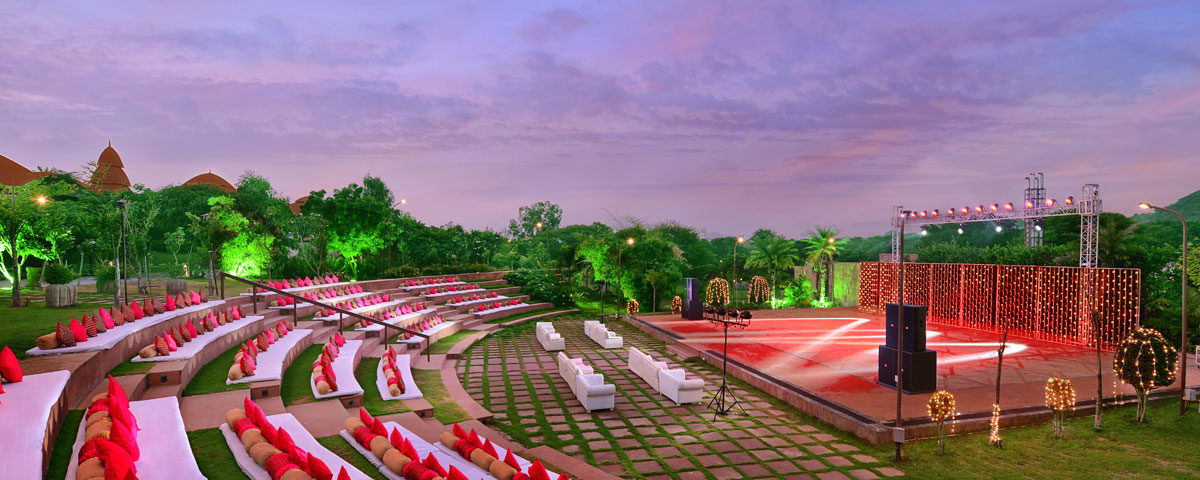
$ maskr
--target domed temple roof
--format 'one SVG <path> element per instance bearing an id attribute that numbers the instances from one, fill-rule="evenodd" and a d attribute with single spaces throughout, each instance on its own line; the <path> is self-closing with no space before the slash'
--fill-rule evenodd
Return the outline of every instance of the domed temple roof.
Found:
<path id="1" fill-rule="evenodd" d="M 97 191 L 112 191 L 129 190 L 131 185 L 130 181 L 123 169 L 123 164 L 119 155 L 112 146 L 110 141 L 108 146 L 103 150 L 98 159 L 97 164 L 97 170 L 94 174 L 90 182 Z"/>
<path id="2" fill-rule="evenodd" d="M 211 171 L 197 175 L 186 181 L 183 185 L 191 186 L 196 185 L 208 185 L 216 187 L 226 192 L 231 193 L 237 189 L 229 182 L 218 175 L 214 174 Z"/>
<path id="3" fill-rule="evenodd" d="M 294 214 L 298 215 L 302 207 L 306 204 L 310 197 L 311 196 L 305 196 L 298 199 L 288 206 Z"/>

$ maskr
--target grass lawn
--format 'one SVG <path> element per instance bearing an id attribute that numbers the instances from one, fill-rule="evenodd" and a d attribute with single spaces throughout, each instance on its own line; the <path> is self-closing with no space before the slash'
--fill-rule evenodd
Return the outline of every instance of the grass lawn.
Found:
<path id="1" fill-rule="evenodd" d="M 440 422 L 447 425 L 457 422 L 472 419 L 457 403 L 453 398 L 449 396 L 441 379 L 440 370 L 425 370 L 413 369 L 412 372 L 415 383 L 422 393 L 424 399 L 432 405 L 434 410 L 434 417 Z"/>
<path id="2" fill-rule="evenodd" d="M 376 385 L 376 372 L 379 359 L 372 357 L 364 357 L 354 372 L 359 385 L 364 389 L 364 397 L 363 404 L 367 411 L 373 416 L 401 413 L 411 411 L 404 401 L 400 400 L 391 401 L 383 399 Z"/>
<path id="3" fill-rule="evenodd" d="M 546 313 L 565 310 L 564 308 L 546 308 L 534 310 L 511 316 L 494 319 L 485 321 L 484 323 L 501 323 Z"/>
<path id="4" fill-rule="evenodd" d="M 1114 478 L 1192 479 L 1200 477 L 1200 455 L 1196 452 L 1200 441 L 1200 416 L 1194 411 L 1179 417 L 1177 401 L 1163 401 L 1150 405 L 1145 425 L 1134 422 L 1135 406 L 1127 405 L 1104 411 L 1102 432 L 1093 430 L 1093 417 L 1089 415 L 1069 420 L 1065 438 L 1053 438 L 1050 424 L 1003 430 L 1004 448 L 993 448 L 988 445 L 988 432 L 979 432 L 948 438 L 945 455 L 939 455 L 936 439 L 905 445 L 906 460 L 897 466 L 912 478 L 946 479 L 1057 478 L 1083 479 Z M 892 458 L 893 446 L 873 447 L 873 454 L 882 459 Z"/>
<path id="5" fill-rule="evenodd" d="M 462 330 L 460 331 L 440 339 L 433 343 L 428 349 L 429 353 L 436 354 L 444 354 L 452 347 L 465 337 L 478 333 L 478 331 L 472 330 Z M 423 350 L 421 354 L 426 354 Z"/>
<path id="6" fill-rule="evenodd" d="M 125 375 L 145 374 L 150 371 L 155 362 L 134 362 L 131 360 L 126 360 L 113 368 L 108 374 L 115 377 Z"/>
<path id="7" fill-rule="evenodd" d="M 487 289 L 489 290 L 493 289 L 506 288 L 513 287 L 514 285 L 506 283 L 502 283 L 500 284 L 484 285 L 480 285 L 479 288 Z"/>
<path id="8" fill-rule="evenodd" d="M 339 435 L 332 435 L 325 437 L 317 438 L 318 443 L 347 461 L 353 466 L 365 474 L 376 480 L 387 480 L 387 478 L 362 455 L 356 450 L 343 438 Z M 339 472 L 332 472 L 336 475 Z M 212 478 L 221 478 L 219 477 L 209 477 Z"/>
<path id="9" fill-rule="evenodd" d="M 316 401 L 310 386 L 312 367 L 313 362 L 320 356 L 324 344 L 314 344 L 305 349 L 284 372 L 281 381 L 281 399 L 285 405 L 290 405 L 306 403 Z"/>
<path id="10" fill-rule="evenodd" d="M 78 433 L 78 429 L 83 418 L 85 410 L 69 410 L 66 416 L 55 443 L 45 479 L 64 479 L 72 452 L 73 444 Z"/>
<path id="11" fill-rule="evenodd" d="M 198 465 L 202 474 L 211 479 L 248 479 L 237 463 L 224 437 L 218 428 L 212 428 L 187 432 L 189 442 Z"/>
<path id="12" fill-rule="evenodd" d="M 80 304 L 73 307 L 57 308 L 49 308 L 42 302 L 33 302 L 27 307 L 11 307 L 11 292 L 6 296 L 0 295 L 0 317 L 4 319 L 0 324 L 0 345 L 7 344 L 19 359 L 27 358 L 26 351 L 35 347 L 35 338 L 55 331 L 57 322 L 69 323 L 72 317 L 79 319 L 83 314 L 93 312 L 101 305 L 97 304 Z"/>
<path id="13" fill-rule="evenodd" d="M 228 372 L 233 363 L 235 355 L 241 344 L 232 347 L 212 361 L 209 362 L 202 367 L 184 389 L 183 395 L 187 396 L 243 389 L 249 389 L 249 383 L 243 383 L 231 385 L 226 385 L 225 381 L 228 377 Z"/>

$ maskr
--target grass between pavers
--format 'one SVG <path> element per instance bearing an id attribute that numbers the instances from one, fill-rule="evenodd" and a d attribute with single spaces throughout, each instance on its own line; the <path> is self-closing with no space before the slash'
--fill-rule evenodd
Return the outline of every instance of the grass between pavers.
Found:
<path id="1" fill-rule="evenodd" d="M 190 396 L 251 388 L 249 383 L 243 383 L 228 385 L 225 382 L 228 377 L 228 372 L 234 361 L 235 356 L 241 344 L 233 346 L 213 360 L 203 365 L 184 389 L 183 396 Z"/>
<path id="2" fill-rule="evenodd" d="M 489 324 L 496 323 L 503 323 L 524 318 L 547 313 L 566 310 L 566 308 L 556 308 L 552 307 L 550 308 L 545 308 L 528 311 L 520 314 L 504 317 L 488 320 L 484 322 Z M 534 301 L 530 300 L 527 303 Z"/>
<path id="3" fill-rule="evenodd" d="M 100 304 L 84 304 L 62 308 L 50 308 L 45 306 L 44 302 L 34 302 L 25 307 L 11 307 L 11 292 L 7 297 L 0 295 L 0 301 L 4 306 L 0 308 L 0 317 L 5 320 L 0 322 L 0 346 L 7 344 L 19 360 L 27 357 L 26 351 L 35 347 L 35 341 L 40 336 L 54 332 L 58 321 L 67 326 L 72 317 L 79 319 L 84 314 L 94 313 Z"/>
<path id="4" fill-rule="evenodd" d="M 45 478 L 57 480 L 65 478 L 75 440 L 85 411 L 81 410 L 68 410 L 55 442 Z"/>
<path id="5" fill-rule="evenodd" d="M 912 478 L 950 478 L 967 480 L 1021 478 L 1092 479 L 1104 478 L 1191 479 L 1200 477 L 1200 416 L 1192 408 L 1185 417 L 1178 414 L 1178 400 L 1158 402 L 1148 406 L 1147 423 L 1139 424 L 1134 420 L 1135 405 L 1127 405 L 1106 409 L 1101 432 L 1093 430 L 1093 417 L 1088 415 L 1068 420 L 1066 437 L 1053 438 L 1049 424 L 1001 430 L 1003 449 L 988 446 L 989 433 L 985 431 L 947 438 L 945 455 L 939 455 L 936 438 L 905 445 L 905 460 L 896 466 Z M 890 445 L 872 447 L 872 454 L 882 459 L 891 459 L 895 448 Z"/>
<path id="6" fill-rule="evenodd" d="M 188 439 L 194 456 L 202 474 L 209 479 L 249 479 L 238 465 L 230 448 L 224 437 L 218 428 L 211 428 L 187 432 Z"/>
<path id="7" fill-rule="evenodd" d="M 359 384 L 363 387 L 364 393 L 363 406 L 373 416 L 402 413 L 412 411 L 403 400 L 384 400 L 381 395 L 376 385 L 376 374 L 379 357 L 364 357 L 355 370 L 355 376 Z"/>
<path id="8" fill-rule="evenodd" d="M 633 402 L 652 423 L 643 426 L 633 422 L 637 415 L 573 414 L 566 411 L 566 403 L 575 401 L 569 390 L 560 388 L 536 391 L 535 379 L 552 386 L 558 379 L 554 369 L 492 376 L 460 370 L 460 376 L 469 391 L 482 391 L 481 405 L 497 413 L 496 427 L 518 442 L 528 446 L 546 445 L 594 464 L 619 464 L 627 478 L 646 478 L 661 470 L 669 478 L 679 478 L 681 472 L 696 471 L 711 479 L 717 478 L 716 468 L 737 466 L 747 476 L 774 475 L 787 479 L 793 472 L 781 471 L 774 473 L 766 464 L 800 455 L 806 460 L 821 458 L 823 454 L 804 455 L 801 445 L 786 443 L 784 434 L 771 434 L 770 442 L 754 447 L 754 452 L 773 455 L 769 460 L 761 460 L 740 446 L 744 441 L 763 438 L 751 431 L 771 431 L 782 428 L 807 435 L 826 434 L 836 438 L 829 443 L 847 444 L 859 450 L 844 455 L 864 453 L 865 443 L 773 398 L 743 382 L 731 378 L 730 383 L 744 403 L 758 403 L 760 412 L 772 412 L 753 416 L 732 415 L 713 422 L 705 404 L 677 407 L 624 367 L 623 361 L 593 347 L 576 327 L 566 327 L 569 351 L 581 351 L 586 361 L 603 370 L 607 381 L 627 383 L 618 394 L 644 399 Z M 497 331 L 468 350 L 460 361 L 469 365 L 473 356 L 482 356 L 484 365 L 500 364 L 501 371 L 510 371 L 504 350 L 517 347 L 517 355 L 526 358 L 532 350 L 532 324 L 524 324 Z M 665 354 L 665 345 L 621 322 L 613 321 L 608 326 L 626 338 L 626 345 L 635 345 L 657 357 Z M 890 463 L 878 460 L 849 462 L 846 457 L 839 457 L 847 466 L 824 460 L 814 472 L 841 472 L 851 476 L 850 470 L 889 467 Z M 738 445 L 728 452 L 743 455 L 743 459 L 721 463 L 710 468 L 701 465 L 698 457 L 725 453 L 709 446 L 720 441 Z M 692 373 L 709 376 L 708 389 L 716 388 L 711 379 L 719 375 L 719 370 L 696 360 L 682 364 Z M 532 393 L 534 413 L 519 414 L 514 391 L 516 385 L 521 394 Z M 655 450 L 663 447 L 676 449 L 676 453 L 668 456 L 674 462 L 683 454 L 685 466 L 673 470 Z M 593 319 L 595 314 L 580 312 L 557 317 L 555 321 Z M 548 407 L 561 412 L 562 422 L 549 422 L 545 412 Z M 492 403 L 492 392 L 504 392 L 504 400 Z M 598 462 L 596 455 L 604 451 L 612 460 Z M 704 441 L 702 435 L 723 435 L 716 441 Z M 636 443 L 631 448 L 618 446 L 618 440 Z M 685 453 L 702 443 L 703 453 Z M 606 443 L 607 447 L 592 450 L 592 442 Z M 610 428 L 605 422 L 615 420 L 623 422 Z M 671 423 L 655 420 L 672 417 Z M 494 384 L 496 378 L 502 379 L 503 384 Z"/>
<path id="9" fill-rule="evenodd" d="M 415 383 L 422 393 L 424 399 L 433 406 L 434 416 L 438 421 L 446 425 L 472 419 L 447 392 L 446 388 L 441 379 L 440 370 L 428 370 L 412 369 L 411 371 Z"/>
<path id="10" fill-rule="evenodd" d="M 387 478 L 361 454 L 340 435 L 329 436 L 317 438 L 318 443 L 348 462 L 360 471 L 374 479 L 381 480 L 387 480 Z M 334 475 L 338 474 L 335 470 Z"/>
<path id="11" fill-rule="evenodd" d="M 311 381 L 312 365 L 321 354 L 324 344 L 313 344 L 302 351 L 283 373 L 281 383 L 281 399 L 285 405 L 292 405 L 312 402 L 317 400 L 312 393 L 310 385 Z"/>
<path id="12" fill-rule="evenodd" d="M 428 349 L 431 354 L 444 354 L 449 351 L 449 349 L 463 339 L 478 332 L 474 330 L 462 330 L 442 338 L 433 343 Z M 422 351 L 422 355 L 426 352 Z"/>

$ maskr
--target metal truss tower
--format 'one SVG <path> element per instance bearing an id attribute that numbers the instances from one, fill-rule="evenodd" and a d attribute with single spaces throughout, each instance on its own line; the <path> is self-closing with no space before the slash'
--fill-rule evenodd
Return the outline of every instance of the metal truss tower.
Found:
<path id="1" fill-rule="evenodd" d="M 1098 249 L 1099 215 L 1102 211 L 1102 203 L 1098 184 L 1087 184 L 1082 187 L 1082 198 L 1079 203 L 1080 227 L 1080 267 L 1098 267 Z"/>
<path id="2" fill-rule="evenodd" d="M 1031 172 L 1029 176 L 1025 177 L 1027 184 L 1024 195 L 1025 205 L 1042 206 L 1046 200 L 1046 192 L 1043 172 Z M 1043 233 L 1042 229 L 1044 220 L 1040 218 L 1029 218 L 1024 221 L 1024 237 L 1025 245 L 1029 247 L 1039 247 L 1043 245 Z"/>

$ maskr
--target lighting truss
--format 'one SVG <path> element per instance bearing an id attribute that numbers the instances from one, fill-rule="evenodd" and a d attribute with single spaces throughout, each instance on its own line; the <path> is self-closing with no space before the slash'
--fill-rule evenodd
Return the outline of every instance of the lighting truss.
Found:
<path id="1" fill-rule="evenodd" d="M 1081 198 L 1068 197 L 1062 201 L 1044 200 L 1037 203 L 1031 202 L 1019 205 L 1009 204 L 996 204 L 958 207 L 948 211 L 934 210 L 917 211 L 907 210 L 900 206 L 894 206 L 891 224 L 893 228 L 891 261 L 899 262 L 899 232 L 901 223 L 910 226 L 920 226 L 946 224 L 959 224 L 985 222 L 1002 222 L 1006 220 L 1036 220 L 1048 217 L 1077 215 L 1081 217 L 1080 246 L 1080 267 L 1098 267 L 1098 218 L 1103 209 L 1098 184 L 1087 184 L 1083 186 Z"/>

